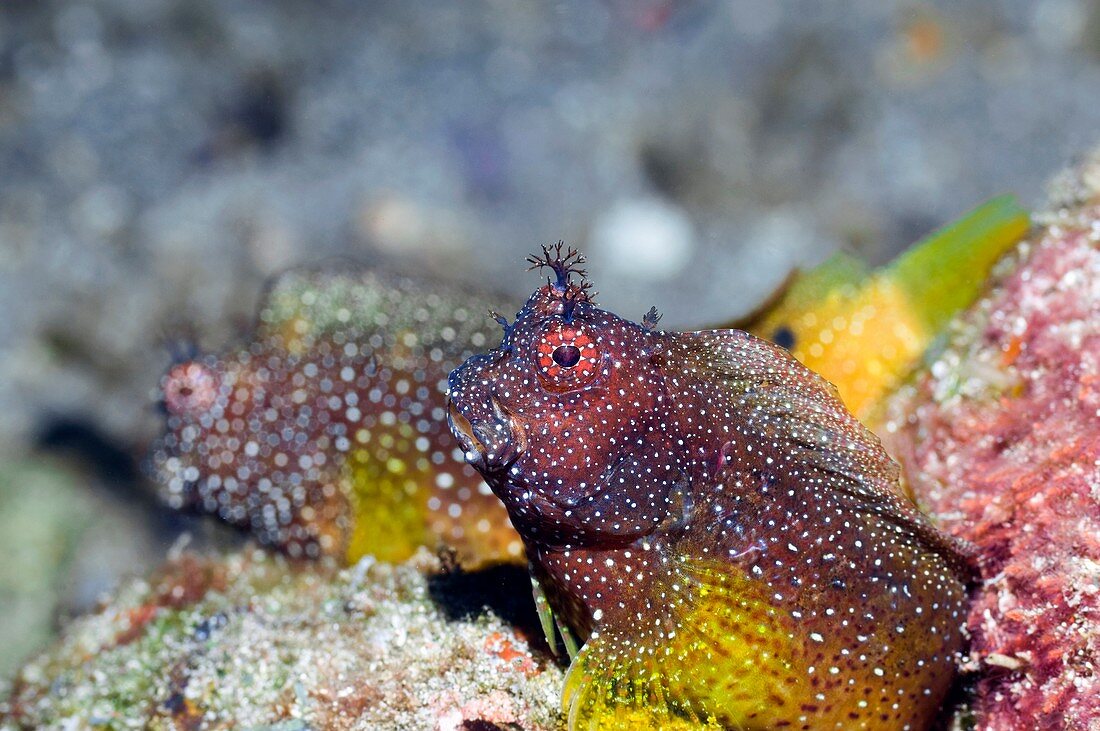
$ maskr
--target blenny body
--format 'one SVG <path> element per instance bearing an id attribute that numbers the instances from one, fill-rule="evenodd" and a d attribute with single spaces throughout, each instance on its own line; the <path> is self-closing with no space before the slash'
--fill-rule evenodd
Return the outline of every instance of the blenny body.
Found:
<path id="1" fill-rule="evenodd" d="M 554 276 L 527 301 L 495 350 L 471 358 L 451 375 L 449 419 L 467 457 L 502 500 L 523 540 L 534 575 L 558 617 L 585 642 L 570 670 L 563 701 L 572 728 L 651 728 L 711 726 L 738 729 L 925 729 L 931 724 L 951 684 L 961 643 L 967 562 L 950 540 L 936 531 L 898 490 L 898 469 L 871 434 L 842 407 L 834 389 L 783 350 L 741 331 L 665 332 L 657 330 L 654 310 L 638 325 L 594 306 L 574 251 L 563 257 L 559 246 L 533 261 L 552 270 Z"/>
<path id="2" fill-rule="evenodd" d="M 154 450 L 153 465 L 171 505 L 213 513 L 294 556 L 340 555 L 352 560 L 369 553 L 383 560 L 403 560 L 419 546 L 452 545 L 467 566 L 517 558 L 523 550 L 503 508 L 456 448 L 445 426 L 446 378 L 449 371 L 497 336 L 486 312 L 495 303 L 492 295 L 422 279 L 367 270 L 294 270 L 280 277 L 267 292 L 252 339 L 241 348 L 176 364 L 162 380 L 162 396 L 168 415 L 168 431 Z"/>

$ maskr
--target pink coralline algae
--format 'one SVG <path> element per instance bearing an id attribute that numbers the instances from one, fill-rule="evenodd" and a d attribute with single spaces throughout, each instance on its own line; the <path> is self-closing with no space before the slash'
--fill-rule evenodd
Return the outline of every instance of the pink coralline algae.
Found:
<path id="1" fill-rule="evenodd" d="M 895 396 L 880 430 L 888 447 L 901 462 L 917 499 L 947 530 L 978 545 L 982 556 L 982 579 L 969 614 L 972 666 L 978 677 L 971 705 L 976 730 L 993 731 L 1028 729 L 1100 729 L 1100 244 L 1100 155 L 1060 184 L 1053 211 L 1038 218 L 1042 226 L 1003 267 L 989 295 L 956 324 L 950 344 L 912 385 Z"/>

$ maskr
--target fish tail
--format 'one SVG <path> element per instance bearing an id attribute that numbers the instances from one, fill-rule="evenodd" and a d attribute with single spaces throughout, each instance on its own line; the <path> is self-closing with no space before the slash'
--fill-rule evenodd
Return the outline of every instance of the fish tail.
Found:
<path id="1" fill-rule="evenodd" d="M 1012 195 L 1002 195 L 989 200 L 921 240 L 893 262 L 883 274 L 901 288 L 930 332 L 936 332 L 958 311 L 973 301 L 986 281 L 990 269 L 996 260 L 1027 233 L 1031 224 L 1029 214 Z"/>

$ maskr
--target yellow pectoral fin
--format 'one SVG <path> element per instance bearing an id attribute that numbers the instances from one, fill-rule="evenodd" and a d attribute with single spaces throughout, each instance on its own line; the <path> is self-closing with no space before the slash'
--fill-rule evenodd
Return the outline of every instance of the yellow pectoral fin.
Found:
<path id="1" fill-rule="evenodd" d="M 805 693 L 803 643 L 795 638 L 792 623 L 761 594 L 761 586 L 720 564 L 697 564 L 685 567 L 677 581 L 669 582 L 661 593 L 670 612 L 661 618 L 647 617 L 644 623 L 623 622 L 619 627 L 604 628 L 592 635 L 568 672 L 562 703 L 571 729 L 628 729 L 711 728 L 770 729 L 784 722 L 794 722 L 801 714 L 800 703 Z"/>
<path id="2" fill-rule="evenodd" d="M 365 555 L 371 554 L 380 560 L 393 562 L 405 560 L 421 546 L 431 546 L 434 540 L 428 533 L 428 519 L 427 492 L 415 473 L 410 473 L 403 462 L 391 460 L 381 461 L 374 452 L 360 449 L 349 455 L 345 473 L 350 484 L 346 488 L 351 499 L 354 524 L 346 553 L 349 562 L 353 562 Z"/>
<path id="3" fill-rule="evenodd" d="M 659 664 L 651 655 L 646 661 L 632 660 L 618 665 L 608 654 L 609 649 L 596 635 L 586 644 L 572 664 L 566 677 L 562 700 L 570 731 L 644 731 L 718 729 L 722 728 L 716 719 L 685 714 L 675 706 Z"/>

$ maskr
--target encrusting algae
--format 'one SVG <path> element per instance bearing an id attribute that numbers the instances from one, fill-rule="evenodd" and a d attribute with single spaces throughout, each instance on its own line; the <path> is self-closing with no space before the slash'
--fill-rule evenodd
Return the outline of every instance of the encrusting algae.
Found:
<path id="1" fill-rule="evenodd" d="M 734 329 L 685 333 L 658 331 L 655 310 L 636 325 L 594 305 L 574 251 L 562 256 L 560 245 L 532 261 L 552 271 L 552 278 L 532 295 L 493 351 L 473 357 L 451 375 L 449 418 L 469 460 L 504 503 L 523 540 L 534 575 L 558 620 L 585 643 L 569 669 L 563 701 L 571 729 L 709 727 L 742 729 L 926 729 L 933 723 L 952 681 L 962 638 L 968 564 L 958 545 L 935 530 L 898 489 L 898 470 L 875 439 L 840 403 L 833 388 L 776 346 Z"/>
<path id="2" fill-rule="evenodd" d="M 168 414 L 168 432 L 154 450 L 154 469 L 171 505 L 213 513 L 294 556 L 337 555 L 350 562 L 370 553 L 380 560 L 403 561 L 419 547 L 453 546 L 459 561 L 470 568 L 501 560 L 517 561 L 522 549 L 505 511 L 475 471 L 465 463 L 445 425 L 446 377 L 450 370 L 496 337 L 496 326 L 485 313 L 497 304 L 490 295 L 432 281 L 365 270 L 297 270 L 281 276 L 267 292 L 251 342 L 237 349 L 176 364 L 162 379 L 162 398 Z"/>
<path id="3" fill-rule="evenodd" d="M 982 581 L 973 596 L 968 617 L 971 664 L 980 671 L 971 702 L 970 730 L 1013 731 L 1020 729 L 1061 729 L 1082 731 L 1100 728 L 1100 594 L 1100 267 L 1100 149 L 1055 181 L 1052 202 L 1036 217 L 1039 228 L 998 267 L 987 295 L 952 325 L 947 346 L 914 382 L 889 399 L 880 432 L 902 465 L 914 492 L 944 529 L 975 544 L 981 552 Z"/>

